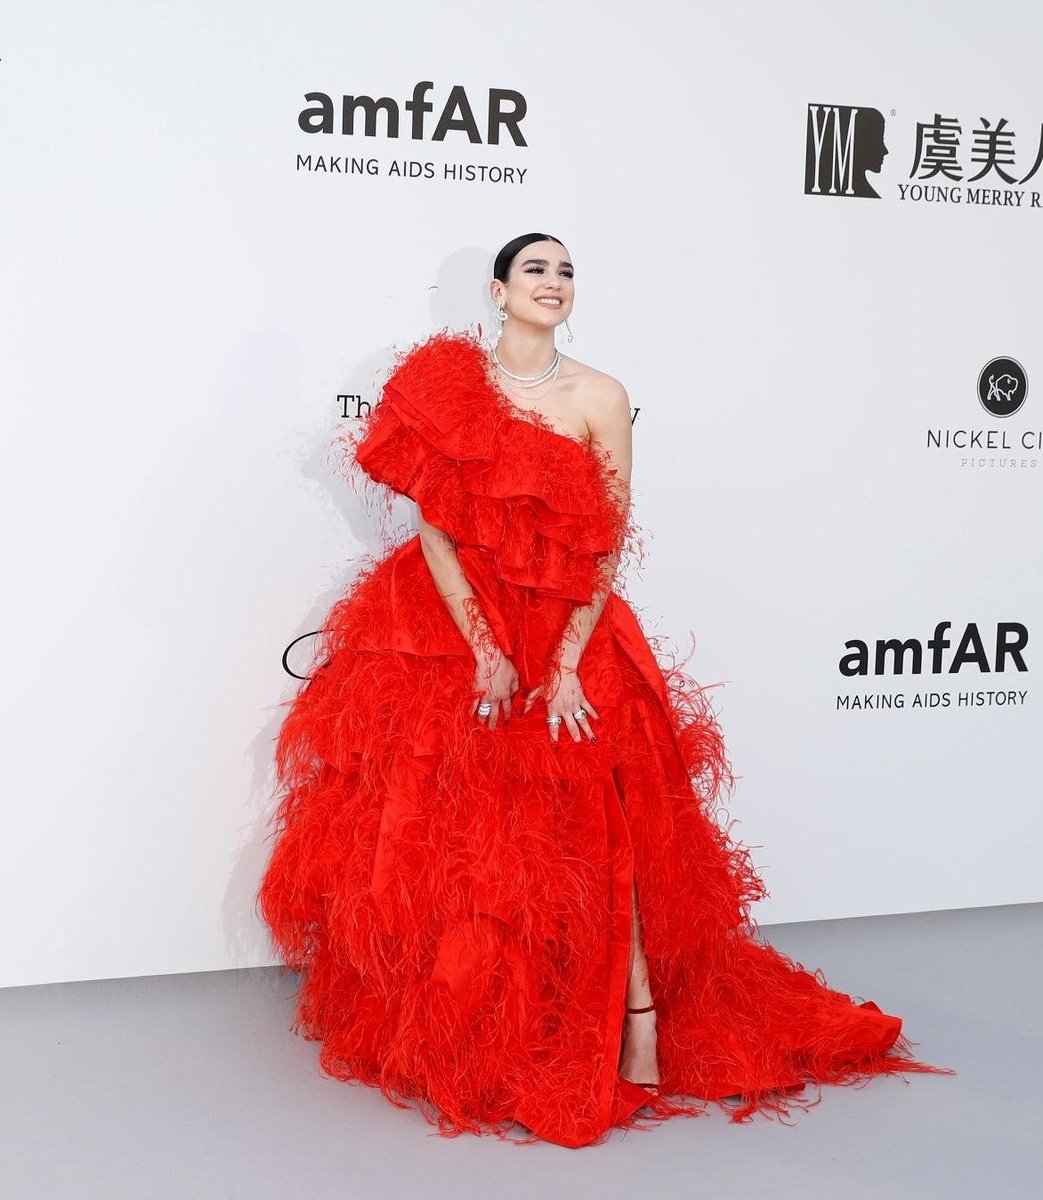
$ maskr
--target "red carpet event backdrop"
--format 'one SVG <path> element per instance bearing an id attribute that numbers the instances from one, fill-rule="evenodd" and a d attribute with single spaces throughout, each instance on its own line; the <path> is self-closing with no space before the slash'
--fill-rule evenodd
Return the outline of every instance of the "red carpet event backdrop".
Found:
<path id="1" fill-rule="evenodd" d="M 267 936 L 252 907 L 274 803 L 271 755 L 283 708 L 312 666 L 313 634 L 369 555 L 416 523 L 409 500 L 375 512 L 348 488 L 333 443 L 375 403 L 395 353 L 440 329 L 492 328 L 487 286 L 494 252 L 516 233 L 544 229 L 565 241 L 577 269 L 572 354 L 625 383 L 633 409 L 635 510 L 645 555 L 625 565 L 622 584 L 646 627 L 713 695 L 738 779 L 728 815 L 772 893 L 754 915 L 761 924 L 1040 900 L 1039 806 L 1043 362 L 1036 269 L 1043 240 L 1043 98 L 1037 62 L 1043 15 L 1029 3 L 946 10 L 888 0 L 868 10 L 820 3 L 555 5 L 267 3 L 14 3 L 0 53 L 6 470 L 9 849 L 1 905 L 34 920 L 8 922 L 1 985 L 205 970 L 270 963 Z"/>

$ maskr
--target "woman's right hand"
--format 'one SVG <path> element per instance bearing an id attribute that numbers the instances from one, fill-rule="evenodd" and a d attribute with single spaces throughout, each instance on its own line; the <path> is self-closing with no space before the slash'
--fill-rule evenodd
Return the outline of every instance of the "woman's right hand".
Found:
<path id="1" fill-rule="evenodd" d="M 520 678 L 511 660 L 498 649 L 494 652 L 482 651 L 477 654 L 474 690 L 478 695 L 471 713 L 476 716 L 478 707 L 483 701 L 489 701 L 493 706 L 487 717 L 478 716 L 479 722 L 487 722 L 490 729 L 496 729 L 501 704 L 505 721 L 510 721 L 513 693 L 520 687 Z"/>

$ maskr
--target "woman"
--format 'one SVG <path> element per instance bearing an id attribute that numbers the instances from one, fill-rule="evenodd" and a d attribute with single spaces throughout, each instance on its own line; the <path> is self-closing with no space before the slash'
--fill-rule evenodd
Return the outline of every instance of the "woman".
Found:
<path id="1" fill-rule="evenodd" d="M 621 553 L 637 543 L 630 510 L 631 420 L 628 396 L 619 382 L 555 351 L 555 334 L 573 310 L 575 270 L 561 241 L 535 232 L 510 241 L 495 259 L 491 291 L 502 333 L 492 353 L 469 335 L 439 334 L 402 357 L 372 414 L 348 441 L 350 470 L 417 501 L 419 532 L 367 567 L 323 627 L 324 662 L 289 707 L 276 750 L 283 799 L 273 853 L 260 892 L 262 910 L 288 966 L 304 973 L 295 1028 L 322 1042 L 320 1062 L 329 1074 L 378 1086 L 397 1103 L 414 1099 L 445 1134 L 526 1127 L 530 1136 L 579 1147 L 644 1119 L 698 1114 L 715 1100 L 741 1122 L 757 1111 L 786 1113 L 807 1082 L 849 1083 L 883 1073 L 943 1070 L 911 1059 L 899 1018 L 851 998 L 757 939 L 748 906 L 767 894 L 744 848 L 731 842 L 717 820 L 719 794 L 732 780 L 721 735 L 705 695 L 679 667 L 664 667 L 615 584 Z"/>

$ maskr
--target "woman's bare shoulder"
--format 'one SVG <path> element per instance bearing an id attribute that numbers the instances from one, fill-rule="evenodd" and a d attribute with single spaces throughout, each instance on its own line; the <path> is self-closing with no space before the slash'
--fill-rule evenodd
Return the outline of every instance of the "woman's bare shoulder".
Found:
<path id="1" fill-rule="evenodd" d="M 577 396 L 585 406 L 589 405 L 602 411 L 629 405 L 628 394 L 623 384 L 615 377 L 570 357 L 562 355 L 562 374 L 571 379 L 576 390 Z"/>

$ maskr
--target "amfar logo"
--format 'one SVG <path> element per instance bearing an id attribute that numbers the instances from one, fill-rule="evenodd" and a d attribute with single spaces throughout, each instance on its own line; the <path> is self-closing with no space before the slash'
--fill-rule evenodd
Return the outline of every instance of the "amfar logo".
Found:
<path id="1" fill-rule="evenodd" d="M 932 636 L 924 644 L 917 639 L 880 639 L 871 647 L 866 641 L 854 639 L 844 642 L 847 653 L 839 661 L 839 671 L 843 676 L 852 677 L 871 675 L 904 674 L 907 663 L 911 674 L 918 675 L 924 671 L 925 648 L 930 652 L 928 672 L 932 674 L 955 674 L 968 665 L 976 666 L 981 673 L 1006 671 L 1008 658 L 1020 673 L 1028 670 L 1023 653 L 1028 641 L 1028 627 L 1018 622 L 997 622 L 991 657 L 976 623 L 966 624 L 947 665 L 944 660 L 954 643 L 945 633 L 953 627 L 950 621 L 942 621 L 937 624 Z"/>
<path id="2" fill-rule="evenodd" d="M 454 85 L 443 102 L 432 130 L 428 134 L 426 115 L 435 113 L 435 106 L 426 97 L 435 86 L 432 81 L 421 81 L 414 86 L 412 97 L 401 104 L 387 96 L 376 98 L 366 95 L 345 95 L 340 97 L 338 126 L 338 106 L 333 97 L 321 92 L 309 92 L 304 97 L 313 105 L 299 112 L 298 125 L 303 132 L 354 136 L 399 138 L 402 123 L 401 110 L 409 114 L 408 135 L 414 141 L 428 139 L 441 143 L 450 132 L 463 133 L 471 144 L 482 144 L 484 127 L 485 143 L 498 146 L 505 131 L 516 146 L 527 146 L 520 124 L 528 111 L 525 96 L 512 89 L 490 88 L 482 111 L 483 127 L 480 126 L 464 86 Z"/>
<path id="3" fill-rule="evenodd" d="M 1010 357 L 997 357 L 989 361 L 979 374 L 977 386 L 979 400 L 985 410 L 995 417 L 1009 417 L 1021 408 L 1027 396 L 1027 375 L 1020 363 Z"/>
<path id="4" fill-rule="evenodd" d="M 831 105 L 809 104 L 807 113 L 805 194 L 879 198 L 879 194 L 866 179 L 867 172 L 879 173 L 888 150 L 884 142 L 884 117 L 876 108 Z"/>

